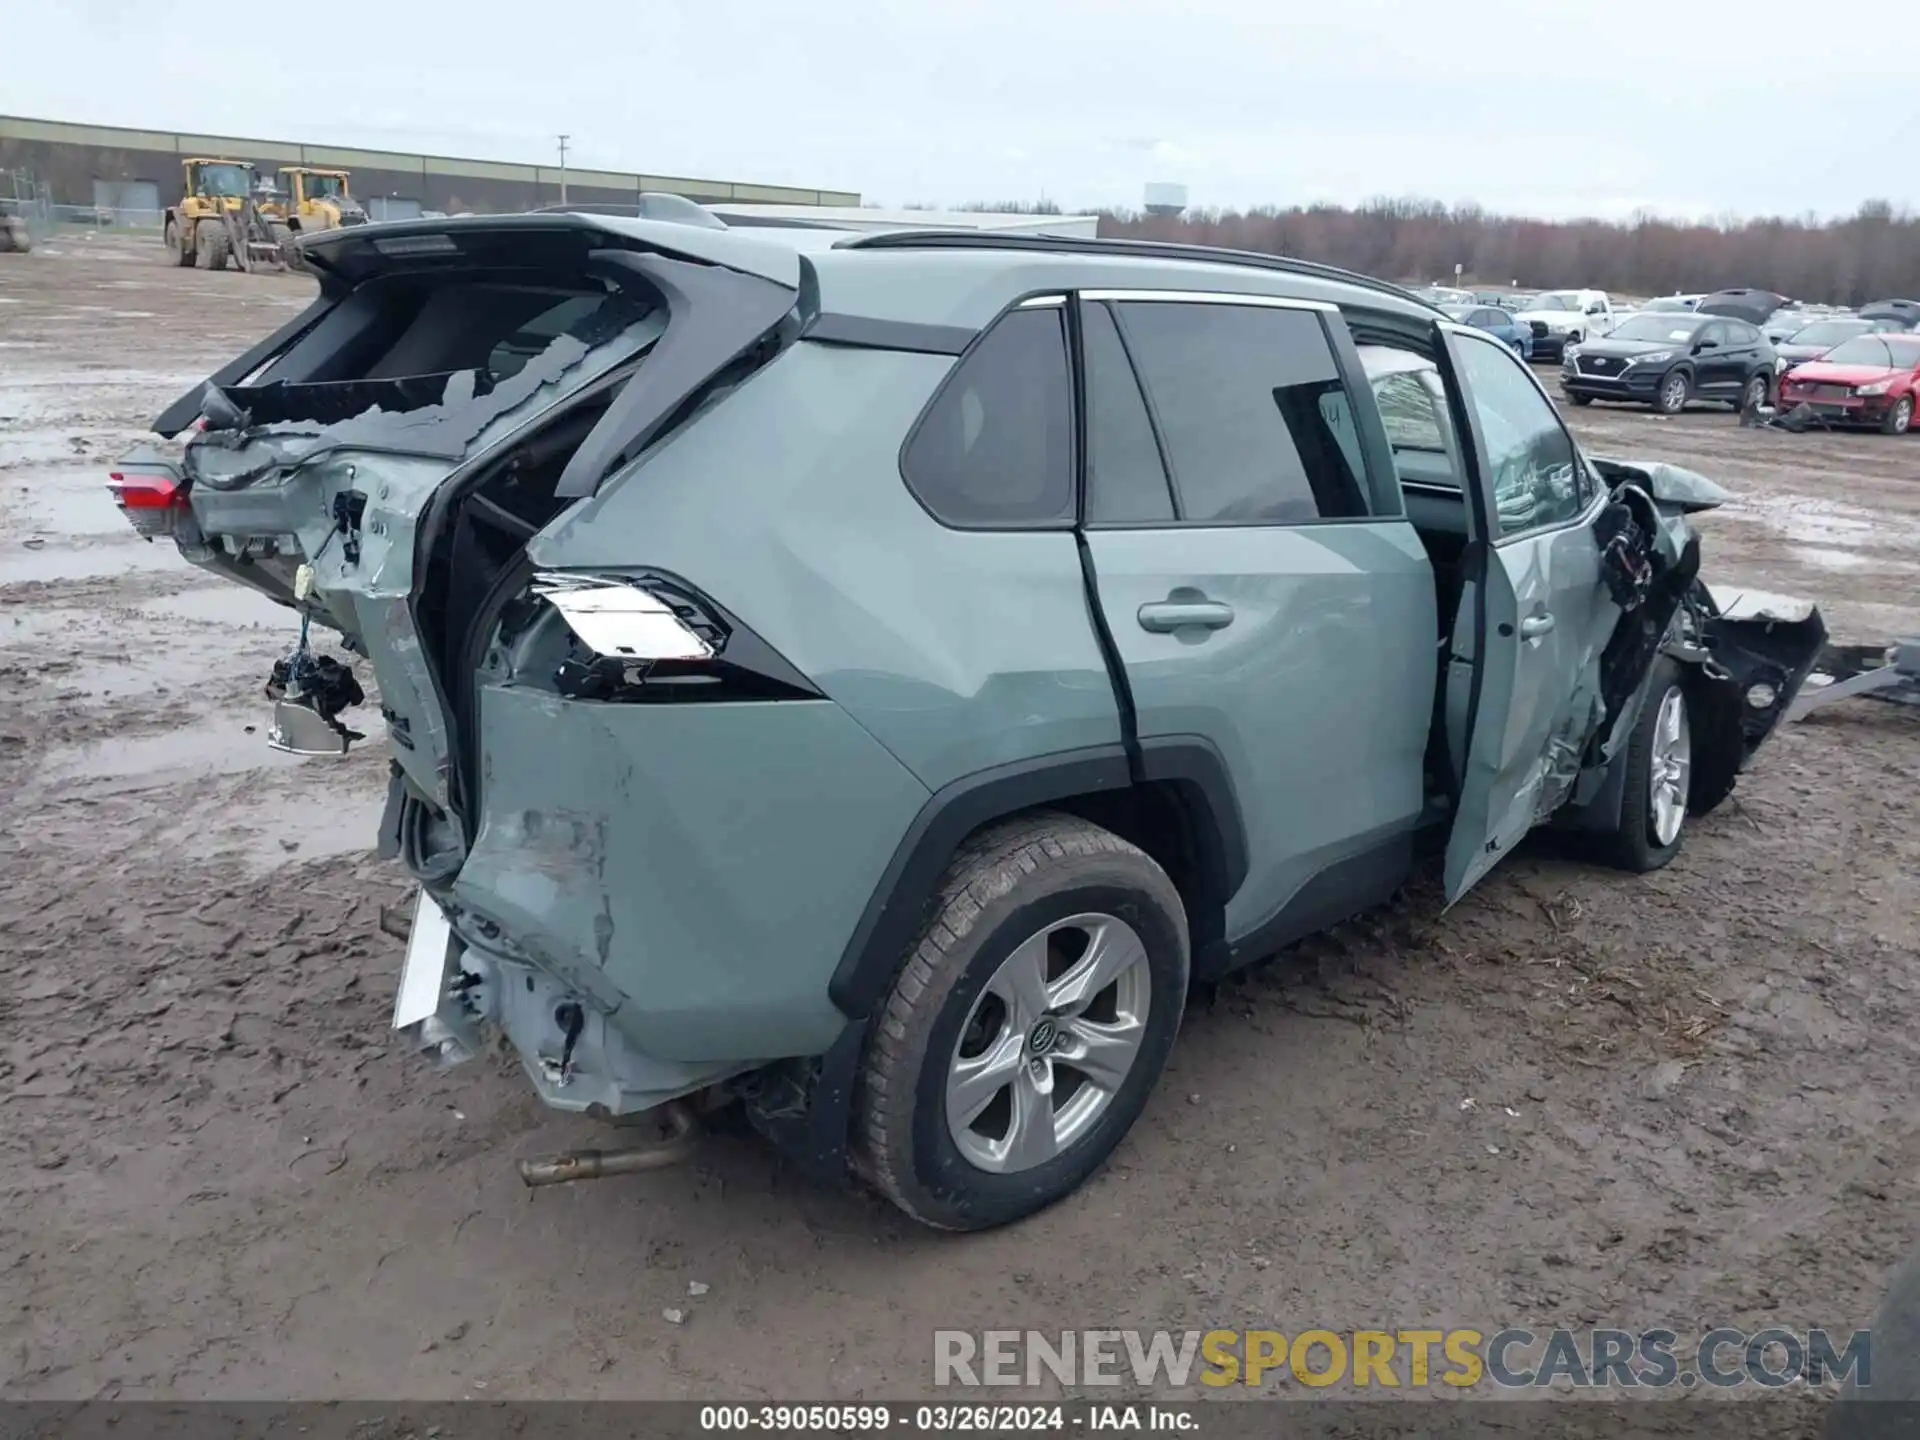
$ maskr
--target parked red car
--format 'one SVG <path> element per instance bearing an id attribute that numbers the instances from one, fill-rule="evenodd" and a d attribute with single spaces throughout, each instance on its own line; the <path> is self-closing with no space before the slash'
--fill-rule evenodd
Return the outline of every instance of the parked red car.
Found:
<path id="1" fill-rule="evenodd" d="M 1778 391 L 1783 410 L 1807 403 L 1818 417 L 1832 422 L 1876 426 L 1885 434 L 1905 434 L 1911 426 L 1920 389 L 1920 335 L 1870 334 L 1848 339 L 1818 359 L 1794 366 L 1782 377 Z"/>

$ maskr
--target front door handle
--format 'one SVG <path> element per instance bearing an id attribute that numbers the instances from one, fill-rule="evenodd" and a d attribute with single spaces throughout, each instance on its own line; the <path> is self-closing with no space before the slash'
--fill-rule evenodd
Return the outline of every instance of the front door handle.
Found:
<path id="1" fill-rule="evenodd" d="M 1519 629 L 1521 638 L 1527 640 L 1537 639 L 1553 631 L 1555 624 L 1554 617 L 1549 613 L 1542 612 L 1525 618 L 1521 621 Z"/>
<path id="2" fill-rule="evenodd" d="M 1223 629 L 1233 622 L 1234 612 L 1231 606 L 1222 602 L 1199 599 L 1193 600 L 1169 600 L 1160 602 L 1151 602 L 1141 605 L 1137 613 L 1138 622 L 1144 630 L 1157 633 L 1168 633 L 1186 627 L 1199 627 L 1211 630 Z"/>

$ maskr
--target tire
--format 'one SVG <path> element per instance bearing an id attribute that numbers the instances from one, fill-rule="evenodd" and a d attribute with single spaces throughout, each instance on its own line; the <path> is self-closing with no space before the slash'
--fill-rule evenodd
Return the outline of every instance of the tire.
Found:
<path id="1" fill-rule="evenodd" d="M 1744 414 L 1766 404 L 1770 393 L 1770 387 L 1767 377 L 1761 373 L 1756 373 L 1747 380 L 1740 398 L 1733 402 L 1733 407 L 1738 412 Z"/>
<path id="2" fill-rule="evenodd" d="M 922 930 L 871 1029 L 855 1111 L 855 1167 L 872 1186 L 915 1220 L 945 1230 L 978 1230 L 1018 1220 L 1070 1194 L 1105 1162 L 1139 1115 L 1165 1064 L 1181 1019 L 1189 974 L 1189 936 L 1180 894 L 1155 860 L 1111 832 L 1066 814 L 1042 813 L 988 828 L 967 843 L 948 865 Z M 1070 1058 L 1090 1035 L 1113 1042 L 1129 1031 L 1135 1044 L 1104 1086 Z M 949 1085 L 963 1063 L 976 1073 L 971 1097 L 950 1098 Z M 1104 958 L 1121 968 L 1086 973 Z M 1041 1127 L 1020 1125 L 1022 1115 L 1041 1119 Z"/>
<path id="3" fill-rule="evenodd" d="M 1568 394 L 1567 398 L 1577 407 L 1584 407 L 1592 405 L 1594 396 L 1582 394 Z"/>
<path id="4" fill-rule="evenodd" d="M 1686 802 L 1691 775 L 1692 729 L 1683 671 L 1678 663 L 1664 655 L 1656 660 L 1643 708 L 1634 725 L 1624 757 L 1625 771 L 1622 810 L 1618 829 L 1602 841 L 1602 856 L 1607 862 L 1632 873 L 1647 873 L 1664 867 L 1681 849 L 1685 834 Z M 1680 807 L 1675 818 L 1671 806 Z M 1657 796 L 1656 785 L 1666 793 Z"/>
<path id="5" fill-rule="evenodd" d="M 191 267 L 195 264 L 196 256 L 193 245 L 182 242 L 177 223 L 169 219 L 165 228 L 165 240 L 168 247 L 175 252 L 175 264 L 180 267 Z"/>
<path id="6" fill-rule="evenodd" d="M 1847 1380 L 1835 1403 L 1829 1407 L 1824 1432 L 1827 1440 L 1891 1440 L 1912 1435 L 1911 1419 L 1915 1403 L 1920 1401 L 1920 1256 L 1915 1256 L 1895 1270 L 1887 1294 L 1869 1327 L 1872 1338 L 1872 1371 L 1870 1388 L 1862 1389 L 1857 1372 Z"/>
<path id="7" fill-rule="evenodd" d="M 1675 369 L 1662 377 L 1653 405 L 1660 414 L 1671 416 L 1681 413 L 1691 395 L 1691 384 L 1686 372 Z"/>
<path id="8" fill-rule="evenodd" d="M 1900 397 L 1882 419 L 1880 427 L 1882 433 L 1896 436 L 1906 434 L 1911 427 L 1914 411 L 1914 401 L 1911 395 Z"/>
<path id="9" fill-rule="evenodd" d="M 227 269 L 231 251 L 230 239 L 225 229 L 202 225 L 199 231 L 202 243 L 202 257 L 207 269 L 218 271 Z"/>

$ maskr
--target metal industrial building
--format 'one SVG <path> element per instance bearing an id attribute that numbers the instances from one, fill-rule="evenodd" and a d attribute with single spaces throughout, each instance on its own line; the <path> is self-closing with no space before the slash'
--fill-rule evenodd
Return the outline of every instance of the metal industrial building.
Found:
<path id="1" fill-rule="evenodd" d="M 423 210 L 447 213 L 521 211 L 560 202 L 560 168 L 287 142 L 86 125 L 0 116 L 0 202 L 12 198 L 18 187 L 31 186 L 39 198 L 57 207 L 88 208 L 112 213 L 133 224 L 179 199 L 182 157 L 205 156 L 252 161 L 265 173 L 290 164 L 351 170 L 353 189 L 375 219 L 410 218 Z M 670 191 L 696 201 L 819 206 L 859 206 L 858 193 L 567 167 L 565 175 L 567 198 L 572 203 L 633 203 L 641 191 Z"/>

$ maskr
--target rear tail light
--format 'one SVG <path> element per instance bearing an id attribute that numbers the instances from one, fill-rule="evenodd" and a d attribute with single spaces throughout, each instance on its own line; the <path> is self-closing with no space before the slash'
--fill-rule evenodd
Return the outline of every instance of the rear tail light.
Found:
<path id="1" fill-rule="evenodd" d="M 819 698 L 819 692 L 783 657 L 717 605 L 677 580 L 653 572 L 625 576 L 540 571 L 532 579 L 531 596 L 560 614 L 575 642 L 574 653 L 560 664 L 551 679 L 560 694 L 571 699 L 634 703 L 706 702 Z"/>
<path id="2" fill-rule="evenodd" d="M 126 470 L 110 473 L 108 487 L 121 511 L 137 533 L 150 541 L 157 535 L 171 535 L 175 533 L 180 515 L 188 509 L 187 486 L 176 474 Z"/>
<path id="3" fill-rule="evenodd" d="M 616 578 L 543 572 L 533 577 L 533 594 L 554 604 L 576 637 L 597 655 L 631 661 L 708 660 L 715 654 L 715 644 L 689 624 L 688 606 L 677 607 L 639 582 Z"/>

